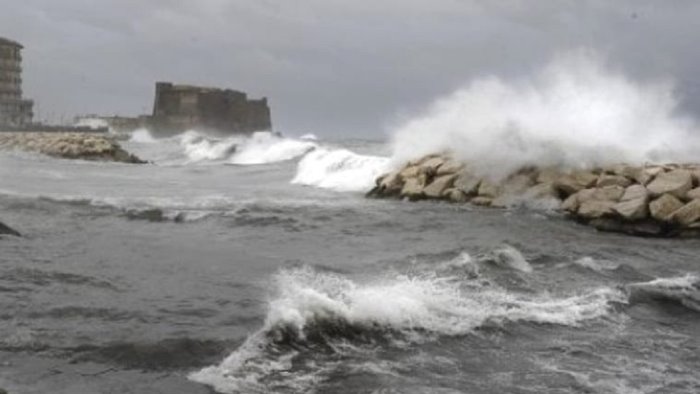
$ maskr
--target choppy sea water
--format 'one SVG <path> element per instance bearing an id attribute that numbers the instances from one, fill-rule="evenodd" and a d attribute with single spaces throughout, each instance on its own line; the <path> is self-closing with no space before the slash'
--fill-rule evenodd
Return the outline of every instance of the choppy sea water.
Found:
<path id="1" fill-rule="evenodd" d="M 388 163 L 384 143 L 280 138 L 262 134 L 249 138 L 214 139 L 194 132 L 159 140 L 142 131 L 125 144 L 127 149 L 155 163 L 145 166 L 60 160 L 14 152 L 0 153 L 0 219 L 25 235 L 0 237 L 0 387 L 12 393 L 695 393 L 700 392 L 700 245 L 697 240 L 647 239 L 600 233 L 548 212 L 519 209 L 496 210 L 431 202 L 414 203 L 365 199 L 362 194 Z"/>

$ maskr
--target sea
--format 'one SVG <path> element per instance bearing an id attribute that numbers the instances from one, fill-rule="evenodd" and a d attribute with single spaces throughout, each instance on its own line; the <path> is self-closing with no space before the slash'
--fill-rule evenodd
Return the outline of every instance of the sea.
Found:
<path id="1" fill-rule="evenodd" d="M 600 232 L 569 220 L 557 212 L 518 206 L 495 209 L 427 201 L 378 200 L 364 197 L 376 177 L 392 166 L 389 142 L 354 139 L 325 139 L 310 135 L 292 138 L 264 132 L 245 137 L 216 137 L 194 131 L 160 139 L 141 129 L 122 142 L 124 148 L 151 163 L 142 165 L 57 159 L 24 152 L 0 152 L 0 219 L 23 236 L 0 236 L 0 388 L 11 394 L 165 393 L 170 394 L 254 393 L 398 393 L 647 394 L 700 393 L 700 244 L 698 240 L 642 238 Z"/>

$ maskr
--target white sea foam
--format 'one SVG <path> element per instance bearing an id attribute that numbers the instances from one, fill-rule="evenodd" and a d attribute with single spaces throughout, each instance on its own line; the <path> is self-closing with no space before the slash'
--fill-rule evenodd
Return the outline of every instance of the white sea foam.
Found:
<path id="1" fill-rule="evenodd" d="M 672 85 L 666 81 L 639 83 L 607 68 L 599 56 L 589 51 L 579 50 L 557 57 L 537 75 L 530 79 L 506 80 L 494 76 L 478 79 L 449 96 L 438 101 L 423 115 L 407 122 L 393 133 L 393 160 L 398 163 L 434 152 L 451 151 L 459 158 L 474 163 L 475 169 L 494 178 L 499 178 L 523 166 L 530 165 L 578 168 L 622 162 L 637 163 L 667 161 L 697 161 L 700 135 L 694 122 L 677 114 L 677 104 Z"/>
<path id="2" fill-rule="evenodd" d="M 388 159 L 376 156 L 360 155 L 344 149 L 332 149 L 320 148 L 311 152 L 302 158 L 298 164 L 297 173 L 291 183 L 312 186 L 340 191 L 368 191 L 373 185 L 374 179 L 387 170 Z"/>
<path id="3" fill-rule="evenodd" d="M 303 140 L 314 141 L 318 141 L 318 137 L 314 134 L 312 133 L 308 133 L 303 135 L 298 139 Z"/>
<path id="4" fill-rule="evenodd" d="M 148 129 L 140 128 L 141 129 L 134 130 L 131 134 L 130 139 L 129 137 L 129 142 L 133 142 L 137 143 L 148 144 L 156 143 L 157 141 L 153 136 Z"/>
<path id="5" fill-rule="evenodd" d="M 235 136 L 221 139 L 211 137 L 196 131 L 190 130 L 178 136 L 180 144 L 189 162 L 216 161 L 223 160 L 229 157 L 235 151 L 236 147 L 241 141 L 241 137 Z"/>
<path id="6" fill-rule="evenodd" d="M 582 294 L 558 298 L 548 295 L 524 295 L 512 293 L 495 286 L 483 286 L 481 282 L 433 275 L 415 276 L 396 276 L 359 282 L 334 274 L 320 273 L 308 268 L 281 271 L 276 278 L 278 297 L 271 302 L 264 326 L 219 365 L 209 367 L 190 375 L 191 380 L 210 385 L 220 392 L 264 391 L 263 377 L 276 372 L 289 370 L 294 353 L 282 352 L 270 342 L 280 337 L 274 333 L 291 333 L 301 341 L 305 341 L 310 330 L 324 329 L 322 323 L 331 323 L 368 330 L 379 329 L 403 333 L 409 338 L 428 340 L 433 335 L 463 335 L 486 323 L 500 323 L 522 321 L 576 326 L 584 321 L 607 315 L 612 301 L 625 302 L 622 291 L 606 288 L 592 290 Z M 297 383 L 313 381 L 315 376 L 300 374 L 290 380 Z M 326 334 L 332 336 L 339 332 L 337 328 Z"/>
<path id="7" fill-rule="evenodd" d="M 629 292 L 632 300 L 639 299 L 644 297 L 661 298 L 672 300 L 680 303 L 690 309 L 700 312 L 700 279 L 697 275 L 690 274 L 679 277 L 660 278 L 647 282 L 629 284 L 626 287 Z"/>
<path id="8" fill-rule="evenodd" d="M 504 245 L 485 255 L 485 260 L 490 261 L 501 267 L 508 268 L 523 272 L 529 273 L 533 271 L 532 267 L 519 250 L 508 245 Z"/>
<path id="9" fill-rule="evenodd" d="M 243 165 L 262 164 L 284 161 L 293 159 L 299 157 L 316 148 L 318 145 L 310 140 L 285 138 L 277 136 L 268 132 L 257 132 L 247 139 L 242 141 L 229 161 L 230 163 Z"/>
<path id="10" fill-rule="evenodd" d="M 614 270 L 619 268 L 620 264 L 607 260 L 603 260 L 595 259 L 589 256 L 586 256 L 578 259 L 573 263 L 581 267 L 589 269 L 596 272 L 601 272 Z"/>

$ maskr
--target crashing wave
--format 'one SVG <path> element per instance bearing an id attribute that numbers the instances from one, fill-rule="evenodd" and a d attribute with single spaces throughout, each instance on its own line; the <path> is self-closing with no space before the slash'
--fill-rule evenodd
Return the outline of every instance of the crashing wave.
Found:
<path id="1" fill-rule="evenodd" d="M 241 142 L 236 151 L 229 161 L 233 164 L 245 165 L 264 164 L 290 160 L 299 157 L 316 148 L 317 144 L 310 140 L 302 138 L 298 140 L 280 137 L 268 132 L 259 132 L 253 134 L 251 137 Z"/>
<path id="2" fill-rule="evenodd" d="M 374 179 L 387 170 L 388 159 L 376 156 L 360 155 L 345 149 L 332 150 L 323 148 L 319 148 L 309 153 L 301 159 L 298 164 L 296 176 L 292 181 L 293 184 L 307 185 L 339 191 L 368 191 L 373 185 Z"/>
<path id="3" fill-rule="evenodd" d="M 689 274 L 682 277 L 660 278 L 647 282 L 633 283 L 625 286 L 630 295 L 630 302 L 640 302 L 649 299 L 662 299 L 677 302 L 689 309 L 700 312 L 700 279 L 698 276 Z"/>
<path id="4" fill-rule="evenodd" d="M 313 384 L 327 365 L 318 365 L 320 347 L 332 354 L 356 351 L 365 343 L 397 340 L 424 341 L 440 335 L 465 335 L 484 325 L 523 321 L 550 324 L 577 326 L 583 322 L 607 315 L 613 302 L 625 302 L 623 291 L 606 288 L 592 290 L 579 295 L 558 298 L 548 295 L 524 295 L 512 293 L 496 286 L 485 285 L 481 282 L 434 275 L 412 276 L 403 275 L 362 284 L 336 274 L 320 273 L 309 268 L 299 268 L 280 272 L 276 278 L 277 298 L 270 303 L 266 320 L 262 329 L 249 337 L 245 343 L 218 365 L 205 368 L 188 376 L 191 380 L 210 385 L 220 392 L 267 392 L 272 387 L 303 391 L 307 384 Z M 313 349 L 315 356 L 314 366 L 301 366 L 297 356 L 306 349 Z"/>
<path id="5" fill-rule="evenodd" d="M 130 136 L 129 141 L 130 142 L 145 144 L 152 144 L 158 142 L 153 136 L 148 129 L 141 128 L 133 131 Z"/>
<path id="6" fill-rule="evenodd" d="M 489 77 L 475 80 L 466 87 L 437 102 L 423 115 L 408 121 L 393 133 L 393 158 L 398 164 L 433 153 L 451 151 L 457 159 L 469 161 L 478 173 L 499 179 L 525 166 L 577 168 L 602 166 L 623 162 L 631 164 L 671 161 L 695 161 L 700 143 L 694 121 L 678 115 L 678 103 L 671 84 L 664 81 L 653 83 L 640 83 L 607 68 L 600 56 L 590 51 L 583 50 L 566 53 L 556 58 L 533 78 L 517 80 Z"/>
<path id="7" fill-rule="evenodd" d="M 224 160 L 233 154 L 242 137 L 235 136 L 221 139 L 210 137 L 196 131 L 187 131 L 179 136 L 180 145 L 183 149 L 184 153 L 190 162 L 213 161 Z"/>

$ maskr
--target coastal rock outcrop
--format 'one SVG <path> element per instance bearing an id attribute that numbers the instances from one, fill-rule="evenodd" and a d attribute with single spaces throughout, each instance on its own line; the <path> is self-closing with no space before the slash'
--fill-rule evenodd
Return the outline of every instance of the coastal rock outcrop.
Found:
<path id="1" fill-rule="evenodd" d="M 73 159 L 104 161 L 112 161 L 128 163 L 145 163 L 144 161 L 124 150 L 115 139 L 103 134 L 73 132 L 75 133 L 51 132 L 0 132 L 0 149 L 10 150 L 15 149 L 39 153 L 54 157 Z"/>
<path id="2" fill-rule="evenodd" d="M 498 208 L 520 205 L 533 205 L 557 210 L 566 213 L 569 217 L 603 231 L 613 231 L 646 236 L 700 235 L 700 164 L 676 164 L 633 166 L 624 164 L 592 169 L 565 170 L 557 168 L 523 168 L 502 179 L 493 179 L 482 176 L 467 163 L 457 161 L 448 154 L 437 155 L 433 154 L 407 163 L 396 170 L 378 177 L 374 188 L 367 193 L 368 197 L 408 199 L 412 201 L 424 199 L 439 200 Z"/>

